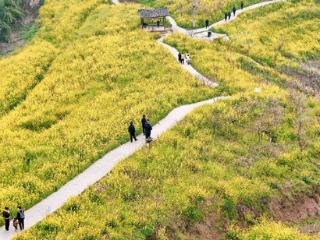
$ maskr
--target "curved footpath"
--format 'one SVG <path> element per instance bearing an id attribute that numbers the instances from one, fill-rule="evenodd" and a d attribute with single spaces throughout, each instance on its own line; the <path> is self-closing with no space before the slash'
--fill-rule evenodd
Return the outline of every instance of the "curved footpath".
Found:
<path id="1" fill-rule="evenodd" d="M 30 228 L 61 207 L 71 198 L 80 195 L 85 190 L 107 175 L 121 160 L 125 159 L 139 150 L 145 145 L 145 139 L 143 135 L 138 135 L 138 141 L 131 143 L 129 142 L 116 148 L 94 163 L 90 167 L 60 188 L 58 191 L 52 194 L 25 212 L 26 217 L 25 228 L 26 229 Z M 178 107 L 173 110 L 163 119 L 153 127 L 152 135 L 155 140 L 162 134 L 172 128 L 188 114 L 195 109 L 201 106 L 214 103 L 219 100 L 227 99 L 229 97 L 219 97 L 207 100 L 192 104 L 190 104 Z M 204 84 L 213 87 L 217 87 L 218 84 L 208 79 L 202 75 L 190 65 L 183 64 L 182 67 Z M 0 228 L 0 240 L 8 240 L 18 233 L 14 231 L 11 222 L 11 230 L 7 233 L 3 227 Z M 171 54 L 176 57 L 178 55 L 178 51 L 174 48 L 166 44 L 161 39 L 157 41 L 168 49 Z"/>
<path id="2" fill-rule="evenodd" d="M 227 35 L 225 34 L 218 33 L 212 32 L 212 36 L 209 38 L 207 37 L 207 33 L 210 29 L 230 22 L 234 20 L 241 14 L 248 11 L 265 6 L 283 1 L 284 0 L 273 0 L 271 1 L 266 1 L 251 5 L 242 9 L 238 9 L 234 17 L 232 13 L 231 19 L 226 20 L 225 22 L 225 19 L 223 19 L 215 23 L 214 23 L 207 28 L 201 28 L 190 30 L 192 29 L 186 29 L 179 26 L 178 25 L 174 19 L 171 16 L 167 18 L 172 26 L 173 33 L 174 32 L 178 32 L 189 36 L 195 38 L 205 38 L 209 40 L 213 40 L 221 37 L 226 39 L 227 40 L 229 39 Z M 113 0 L 113 2 L 115 5 L 117 0 Z"/>
<path id="3" fill-rule="evenodd" d="M 214 88 L 218 86 L 218 84 L 211 80 L 210 80 L 201 74 L 189 64 L 181 64 L 181 67 L 187 71 L 196 78 L 204 84 Z M 163 38 L 160 38 L 158 41 L 161 45 L 168 49 L 171 54 L 176 58 L 176 59 L 178 63 L 178 54 L 179 54 L 178 50 L 163 42 Z"/>
<path id="4" fill-rule="evenodd" d="M 111 151 L 99 160 L 94 163 L 83 172 L 67 183 L 56 192 L 52 194 L 25 212 L 26 218 L 25 229 L 31 228 L 46 217 L 57 210 L 65 204 L 69 199 L 78 195 L 104 177 L 114 168 L 117 163 L 133 154 L 145 145 L 145 140 L 143 135 L 138 135 L 138 141 L 131 143 L 126 143 Z M 153 138 L 156 139 L 162 134 L 172 128 L 188 114 L 195 109 L 201 106 L 214 103 L 217 101 L 226 99 L 229 97 L 218 97 L 216 98 L 203 101 L 178 107 L 173 110 L 163 119 L 153 127 Z M 218 84 L 206 78 L 190 65 L 182 64 L 181 66 L 192 75 L 205 84 L 211 87 L 216 87 Z M 237 16 L 243 12 L 256 8 L 282 1 L 280 0 L 274 0 L 260 3 L 247 7 L 242 10 L 238 10 L 236 16 L 232 17 L 232 19 L 227 21 L 222 20 L 213 24 L 208 28 L 211 28 L 234 20 Z M 169 20 L 172 25 L 173 31 L 179 32 L 193 37 L 196 34 L 209 31 L 208 29 L 202 28 L 194 30 L 187 30 L 178 26 L 174 19 L 170 17 Z M 11 224 L 9 233 L 5 231 L 4 227 L 0 227 L 0 240 L 9 240 L 18 233 L 13 230 L 12 223 Z M 162 38 L 157 41 L 169 50 L 169 51 L 177 60 L 178 51 L 174 48 L 164 43 Z M 119 0 L 111 0 L 115 4 L 120 4 Z M 215 39 L 218 35 L 214 34 Z"/>
<path id="5" fill-rule="evenodd" d="M 40 202 L 30 209 L 25 212 L 26 218 L 25 228 L 27 229 L 33 226 L 58 209 L 69 199 L 80 194 L 89 187 L 97 182 L 104 177 L 114 168 L 117 163 L 133 154 L 145 145 L 145 138 L 142 134 L 137 137 L 138 141 L 131 143 L 129 142 L 118 147 L 107 154 L 102 158 L 94 163 L 83 172 L 63 186 L 59 190 Z M 163 119 L 153 127 L 152 136 L 156 140 L 159 136 L 173 127 L 189 113 L 195 109 L 201 106 L 214 103 L 219 100 L 225 99 L 228 97 L 219 97 L 207 100 L 192 104 L 190 104 L 178 107 L 173 110 Z M 11 224 L 11 231 L 6 232 L 3 226 L 0 232 L 0 240 L 8 240 L 16 234 Z"/>

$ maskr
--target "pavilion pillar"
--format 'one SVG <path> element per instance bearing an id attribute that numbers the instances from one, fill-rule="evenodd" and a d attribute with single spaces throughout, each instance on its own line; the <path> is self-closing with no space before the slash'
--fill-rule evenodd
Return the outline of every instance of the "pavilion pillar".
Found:
<path id="1" fill-rule="evenodd" d="M 163 17 L 163 25 L 165 31 L 165 21 L 166 17 Z"/>

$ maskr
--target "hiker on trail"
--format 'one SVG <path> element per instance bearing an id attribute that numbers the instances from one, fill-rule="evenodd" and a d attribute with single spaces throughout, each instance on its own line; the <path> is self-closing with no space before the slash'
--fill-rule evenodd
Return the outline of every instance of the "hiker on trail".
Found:
<path id="1" fill-rule="evenodd" d="M 178 60 L 181 64 L 182 62 L 182 55 L 179 51 L 178 56 Z"/>
<path id="2" fill-rule="evenodd" d="M 232 12 L 233 10 L 233 14 L 235 17 L 236 11 L 236 7 L 234 5 Z"/>
<path id="3" fill-rule="evenodd" d="M 182 65 L 184 62 L 183 55 L 179 52 L 178 56 L 178 60 Z"/>
<path id="4" fill-rule="evenodd" d="M 3 217 L 5 223 L 5 227 L 6 231 L 9 231 L 10 223 L 10 221 L 11 215 L 9 210 L 8 207 L 5 207 L 5 208 L 2 213 L 2 217 Z"/>
<path id="5" fill-rule="evenodd" d="M 145 132 L 145 128 L 147 121 L 146 117 L 144 114 L 141 120 L 142 127 L 143 133 L 145 135 L 146 135 Z"/>
<path id="6" fill-rule="evenodd" d="M 244 2 L 242 0 L 240 4 L 241 10 L 244 8 Z"/>
<path id="7" fill-rule="evenodd" d="M 229 12 L 228 15 L 229 21 L 231 18 L 231 12 Z"/>
<path id="8" fill-rule="evenodd" d="M 24 211 L 21 206 L 18 206 L 18 210 L 16 218 L 18 219 L 19 226 L 21 231 L 24 230 L 24 224 L 25 216 Z"/>
<path id="9" fill-rule="evenodd" d="M 225 21 L 229 20 L 228 19 L 228 13 L 225 13 Z"/>
<path id="10" fill-rule="evenodd" d="M 133 140 L 137 141 L 136 134 L 135 135 L 136 131 L 133 123 L 133 121 L 131 121 L 128 128 L 128 131 L 130 135 L 130 140 L 132 144 Z"/>
<path id="11" fill-rule="evenodd" d="M 210 27 L 209 26 L 209 20 L 207 18 L 205 22 L 206 28 Z"/>
<path id="12" fill-rule="evenodd" d="M 150 123 L 149 124 L 149 120 L 147 120 L 145 127 L 145 132 L 146 140 L 147 142 L 151 142 L 152 140 L 151 135 L 152 127 Z"/>
<path id="13" fill-rule="evenodd" d="M 186 54 L 186 61 L 187 65 L 189 65 L 191 60 L 190 55 L 191 54 Z"/>

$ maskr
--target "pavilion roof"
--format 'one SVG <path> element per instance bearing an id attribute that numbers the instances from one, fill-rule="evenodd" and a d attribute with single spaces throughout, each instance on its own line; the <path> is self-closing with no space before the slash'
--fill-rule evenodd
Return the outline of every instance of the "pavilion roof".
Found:
<path id="1" fill-rule="evenodd" d="M 160 9 L 140 9 L 139 12 L 141 18 L 154 18 L 165 17 L 169 16 L 169 13 L 167 8 L 162 8 Z"/>

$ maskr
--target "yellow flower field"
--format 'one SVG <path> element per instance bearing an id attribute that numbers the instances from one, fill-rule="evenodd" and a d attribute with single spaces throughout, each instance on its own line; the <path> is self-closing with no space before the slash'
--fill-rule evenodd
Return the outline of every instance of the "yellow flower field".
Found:
<path id="1" fill-rule="evenodd" d="M 163 7 L 167 7 L 170 13 L 175 19 L 180 26 L 192 29 L 192 20 L 193 6 L 193 2 L 195 2 L 195 8 L 194 13 L 196 28 L 204 27 L 207 18 L 211 24 L 219 20 L 224 19 L 226 13 L 232 11 L 233 7 L 236 7 L 236 9 L 240 9 L 240 3 L 243 2 L 245 6 L 249 6 L 256 3 L 264 1 L 265 0 L 221 0 L 223 1 L 215 0 L 169 0 L 139 0 L 138 2 L 157 8 Z"/>
<path id="2" fill-rule="evenodd" d="M 294 65 L 298 61 L 306 61 L 320 55 L 320 36 L 318 33 L 320 30 L 320 5 L 312 0 L 304 0 L 302 1 L 286 1 L 282 3 L 272 5 L 246 13 L 240 16 L 238 20 L 224 26 L 220 30 L 227 33 L 231 40 L 232 48 L 236 51 L 246 55 L 252 58 L 258 62 L 264 65 L 281 67 Z"/>
<path id="3" fill-rule="evenodd" d="M 138 131 L 140 131 L 140 118 L 144 112 L 154 124 L 173 108 L 179 105 L 209 98 L 214 95 L 213 90 L 204 86 L 181 69 L 169 53 L 153 40 L 153 36 L 146 34 L 139 29 L 138 24 L 137 6 L 111 6 L 103 3 L 96 7 L 81 25 L 77 26 L 65 42 L 61 42 L 60 35 L 68 33 L 58 29 L 68 20 L 51 17 L 48 21 L 51 3 L 49 0 L 41 12 L 41 17 L 45 19 L 38 35 L 30 45 L 8 58 L 4 58 L 0 62 L 5 68 L 1 70 L 0 82 L 3 86 L 2 101 L 2 116 L 0 124 L 0 199 L 1 207 L 8 206 L 13 209 L 18 203 L 28 208 L 54 191 L 64 183 L 86 168 L 105 153 L 128 140 L 127 123 L 134 118 Z M 54 12 L 70 6 L 65 2 L 61 3 L 64 7 L 58 7 L 57 1 L 53 1 Z M 46 33 L 51 23 L 59 25 L 54 31 Z M 65 17 L 74 20 L 68 12 Z M 124 21 L 122 17 L 123 12 L 127 16 Z M 10 104 L 13 97 L 15 105 Z M 85 7 L 89 4 L 83 0 Z M 77 10 L 74 14 L 78 16 Z M 50 42 L 46 42 L 47 37 Z"/>
<path id="4" fill-rule="evenodd" d="M 319 194 L 320 176 L 319 164 L 320 152 L 320 105 L 318 99 L 302 91 L 294 77 L 286 74 L 282 69 L 299 68 L 301 64 L 319 58 L 319 3 L 311 0 L 297 0 L 266 7 L 244 14 L 238 20 L 214 30 L 228 33 L 231 41 L 218 40 L 213 42 L 192 39 L 180 34 L 171 34 L 164 41 L 182 52 L 191 54 L 191 64 L 203 74 L 219 83 L 216 91 L 203 86 L 180 67 L 174 60 L 155 40 L 156 35 L 139 31 L 138 4 L 114 6 L 97 1 L 70 1 L 48 0 L 41 12 L 42 25 L 33 43 L 15 55 L 0 61 L 0 65 L 18 62 L 18 55 L 38 46 L 35 41 L 41 41 L 45 47 L 30 59 L 35 65 L 24 73 L 28 92 L 22 99 L 23 89 L 14 95 L 18 100 L 16 106 L 4 105 L 0 126 L 0 204 L 14 208 L 18 202 L 27 208 L 40 200 L 87 167 L 100 156 L 127 140 L 127 123 L 133 118 L 139 126 L 138 119 L 146 112 L 154 124 L 174 107 L 184 103 L 197 101 L 217 95 L 232 95 L 231 99 L 198 109 L 154 143 L 151 149 L 145 148 L 121 163 L 106 177 L 79 196 L 69 201 L 59 210 L 29 230 L 17 236 L 15 240 L 65 240 L 130 239 L 134 240 L 205 239 L 249 240 L 303 240 L 320 239 L 318 235 L 310 236 L 299 231 L 301 226 L 319 221 L 319 217 L 300 214 L 311 210 L 304 205 L 305 201 L 316 201 Z M 14 76 L 3 83 L 10 90 L 10 82 L 20 83 Z M 38 82 L 34 80 L 40 64 L 42 77 Z M 190 19 L 189 11 L 180 15 L 186 19 Z M 162 2 L 147 2 L 147 4 L 162 6 Z M 9 101 L 6 94 L 1 94 L 3 101 Z M 173 16 L 180 13 L 175 5 Z M 188 25 L 189 20 L 177 20 Z M 12 76 L 5 71 L 4 76 Z M 71 27 L 66 26 L 71 20 Z"/>
<path id="5" fill-rule="evenodd" d="M 241 97 L 204 107 L 196 111 L 176 127 L 165 134 L 153 145 L 152 150 L 145 148 L 120 164 L 104 179 L 80 196 L 70 200 L 56 213 L 50 216 L 33 228 L 14 239 L 20 240 L 61 239 L 151 239 L 155 236 L 159 239 L 209 239 L 196 232 L 210 224 L 208 231 L 221 239 L 234 239 L 249 240 L 253 239 L 292 240 L 298 239 L 305 240 L 317 239 L 300 233 L 294 228 L 290 228 L 282 224 L 276 224 L 265 219 L 268 217 L 277 219 L 281 214 L 272 210 L 272 203 L 277 199 L 296 199 L 302 194 L 312 196 L 315 188 L 319 183 L 320 172 L 316 162 L 320 152 L 316 148 L 320 141 L 316 128 L 308 132 L 306 139 L 310 143 L 301 153 L 297 144 L 295 127 L 291 125 L 293 110 L 293 105 L 288 102 L 287 95 L 283 99 L 259 97 Z M 316 106 L 308 107 L 305 111 L 310 118 L 310 124 L 319 126 L 316 116 L 320 110 L 318 101 Z M 261 124 L 274 134 L 272 144 L 265 134 L 260 141 L 256 126 Z M 278 122 L 277 115 L 269 115 L 271 108 L 283 113 Z M 282 190 L 289 181 L 291 189 Z M 313 99 L 308 99 L 308 105 L 315 103 Z M 238 225 L 248 228 L 241 230 Z"/>

